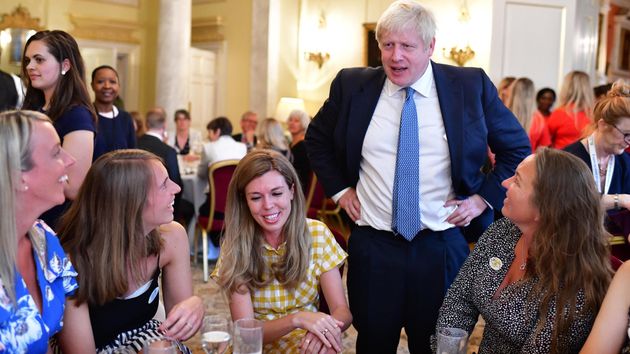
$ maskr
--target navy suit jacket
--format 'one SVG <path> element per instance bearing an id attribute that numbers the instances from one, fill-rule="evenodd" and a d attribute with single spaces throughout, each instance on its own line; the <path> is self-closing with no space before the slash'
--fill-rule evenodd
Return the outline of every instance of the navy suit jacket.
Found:
<path id="1" fill-rule="evenodd" d="M 512 176 L 517 166 L 531 151 L 528 137 L 514 116 L 499 99 L 496 88 L 481 68 L 461 68 L 431 62 L 450 153 L 452 185 L 457 196 L 462 199 L 477 193 L 498 211 L 502 208 L 506 190 L 500 185 L 503 180 Z M 332 82 L 329 97 L 309 125 L 306 135 L 307 152 L 313 168 L 327 195 L 331 196 L 347 187 L 357 187 L 363 142 L 386 78 L 383 67 L 373 68 L 354 68 L 341 70 Z M 492 211 L 488 208 L 472 225 L 473 238 L 478 236 L 492 221 Z M 492 172 L 484 174 L 480 171 L 487 158 L 488 145 L 496 157 L 496 163 Z M 421 139 L 442 138 L 423 136 L 421 131 Z"/>
<path id="2" fill-rule="evenodd" d="M 171 180 L 181 187 L 181 191 L 176 196 L 177 201 L 180 199 L 183 192 L 183 184 L 179 169 L 176 150 L 156 137 L 148 134 L 145 134 L 137 139 L 137 148 L 151 152 L 162 159 L 167 170 L 168 175 Z"/>

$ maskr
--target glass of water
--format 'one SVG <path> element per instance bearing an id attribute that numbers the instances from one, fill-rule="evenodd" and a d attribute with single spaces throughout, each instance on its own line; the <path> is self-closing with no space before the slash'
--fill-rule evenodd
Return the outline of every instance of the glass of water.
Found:
<path id="1" fill-rule="evenodd" d="M 220 315 L 209 315 L 204 317 L 202 328 L 202 336 L 201 334 L 202 347 L 206 354 L 223 354 L 229 346 L 231 339 L 231 330 L 230 322 L 226 316 Z"/>
<path id="2" fill-rule="evenodd" d="M 262 354 L 263 325 L 263 321 L 252 319 L 240 319 L 234 322 L 234 337 L 233 354 Z"/>
<path id="3" fill-rule="evenodd" d="M 436 354 L 466 354 L 467 348 L 467 344 L 468 334 L 465 330 L 457 328 L 438 328 L 437 333 L 437 350 Z"/>
<path id="4" fill-rule="evenodd" d="M 176 347 L 173 341 L 166 339 L 159 339 L 147 342 L 146 342 L 143 348 L 143 354 L 177 354 Z"/>

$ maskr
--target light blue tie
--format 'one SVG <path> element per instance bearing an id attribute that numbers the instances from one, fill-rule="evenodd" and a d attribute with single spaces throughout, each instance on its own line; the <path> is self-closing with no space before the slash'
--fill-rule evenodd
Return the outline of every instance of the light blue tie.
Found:
<path id="1" fill-rule="evenodd" d="M 421 229 L 420 211 L 419 204 L 419 146 L 418 129 L 416 108 L 413 96 L 415 91 L 411 87 L 407 87 L 405 100 L 402 111 L 401 117 L 393 192 L 393 204 L 392 229 L 397 233 L 403 236 L 406 240 L 411 241 Z"/>

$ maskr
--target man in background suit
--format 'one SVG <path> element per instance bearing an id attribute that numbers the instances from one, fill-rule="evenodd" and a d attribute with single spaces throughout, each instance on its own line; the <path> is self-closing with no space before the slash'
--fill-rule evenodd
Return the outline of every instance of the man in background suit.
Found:
<path id="1" fill-rule="evenodd" d="M 329 97 L 311 123 L 306 134 L 307 149 L 312 166 L 325 190 L 347 213 L 355 223 L 349 241 L 348 290 L 353 323 L 358 332 L 357 353 L 395 353 L 402 328 L 406 331 L 410 352 L 415 353 L 430 353 L 429 336 L 434 333 L 437 316 L 444 296 L 469 251 L 462 230 L 473 228 L 477 236 L 493 221 L 493 208 L 500 210 L 505 196 L 501 181 L 513 175 L 517 164 L 530 153 L 529 139 L 514 117 L 499 100 L 495 87 L 483 71 L 476 68 L 460 68 L 433 63 L 430 59 L 435 45 L 435 22 L 431 13 L 413 1 L 404 0 L 392 3 L 379 20 L 376 30 L 383 67 L 345 69 L 340 71 L 331 86 Z M 488 145 L 496 155 L 496 166 L 487 176 L 479 172 L 486 159 Z"/>
<path id="2" fill-rule="evenodd" d="M 166 128 L 166 116 L 159 110 L 155 109 L 148 112 L 146 116 L 146 122 L 147 132 L 137 139 L 137 148 L 151 152 L 160 157 L 164 162 L 170 179 L 181 187 L 181 191 L 175 196 L 174 213 L 175 220 L 185 225 L 190 220 L 194 214 L 194 206 L 188 201 L 181 199 L 184 188 L 179 169 L 177 157 L 177 153 L 174 148 L 164 143 Z"/>

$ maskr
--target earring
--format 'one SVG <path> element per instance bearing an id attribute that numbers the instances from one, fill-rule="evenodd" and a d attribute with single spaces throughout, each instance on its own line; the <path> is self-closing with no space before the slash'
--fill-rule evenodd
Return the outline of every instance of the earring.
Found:
<path id="1" fill-rule="evenodd" d="M 64 70 L 62 70 L 61 73 L 62 76 L 65 75 L 66 71 Z"/>

